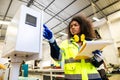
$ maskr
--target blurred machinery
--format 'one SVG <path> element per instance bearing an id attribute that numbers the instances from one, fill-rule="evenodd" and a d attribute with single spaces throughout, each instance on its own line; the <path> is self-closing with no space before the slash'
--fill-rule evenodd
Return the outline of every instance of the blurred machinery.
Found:
<path id="1" fill-rule="evenodd" d="M 108 64 L 113 68 L 111 72 L 113 74 L 120 74 L 120 65 L 110 64 L 112 63 Z"/>

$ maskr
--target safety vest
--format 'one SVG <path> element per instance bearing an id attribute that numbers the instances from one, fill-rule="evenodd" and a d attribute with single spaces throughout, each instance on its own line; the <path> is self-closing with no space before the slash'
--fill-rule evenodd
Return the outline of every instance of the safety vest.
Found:
<path id="1" fill-rule="evenodd" d="M 75 43 L 73 39 L 69 40 L 71 41 L 67 40 L 63 41 L 60 46 L 62 55 L 62 59 L 64 60 L 64 68 L 65 78 L 68 79 L 81 80 L 85 80 L 92 79 L 90 80 L 97 79 L 101 79 L 99 74 L 96 69 L 89 61 L 89 59 L 85 59 L 75 60 L 74 59 L 78 53 L 80 48 L 80 47 L 76 42 Z"/>

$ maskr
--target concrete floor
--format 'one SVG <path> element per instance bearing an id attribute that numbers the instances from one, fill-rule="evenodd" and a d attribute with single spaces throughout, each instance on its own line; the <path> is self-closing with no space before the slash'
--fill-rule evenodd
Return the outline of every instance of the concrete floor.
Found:
<path id="1" fill-rule="evenodd" d="M 109 80 L 120 80 L 120 74 L 113 74 L 110 78 L 109 76 Z"/>

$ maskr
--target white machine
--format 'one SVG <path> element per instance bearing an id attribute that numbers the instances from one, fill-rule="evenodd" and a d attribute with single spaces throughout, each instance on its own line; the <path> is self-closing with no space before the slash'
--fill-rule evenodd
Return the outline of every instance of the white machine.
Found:
<path id="1" fill-rule="evenodd" d="M 40 12 L 34 10 L 23 5 L 22 5 L 13 18 L 10 24 L 7 29 L 5 43 L 5 47 L 4 45 L 2 57 L 6 58 L 10 58 L 11 60 L 11 65 L 12 69 L 10 73 L 10 80 L 18 80 L 19 70 L 20 65 L 23 60 L 34 60 L 39 59 L 39 61 L 42 57 L 42 24 L 43 26 L 42 21 L 43 13 L 42 11 Z"/>

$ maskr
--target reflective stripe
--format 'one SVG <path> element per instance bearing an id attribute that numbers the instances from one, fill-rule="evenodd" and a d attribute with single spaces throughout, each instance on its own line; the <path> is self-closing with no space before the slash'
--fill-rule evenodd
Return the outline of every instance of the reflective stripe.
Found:
<path id="1" fill-rule="evenodd" d="M 77 79 L 81 80 L 82 78 L 81 74 L 65 74 L 65 78 L 68 79 L 72 79 L 77 80 L 75 79 L 79 80 Z"/>
<path id="2" fill-rule="evenodd" d="M 85 61 L 86 63 L 91 62 L 91 59 L 85 59 Z"/>
<path id="3" fill-rule="evenodd" d="M 72 58 L 68 59 L 65 59 L 65 63 L 70 63 L 81 62 L 81 60 L 75 60 Z M 91 59 L 85 59 L 85 61 L 86 63 L 91 61 Z"/>
<path id="4" fill-rule="evenodd" d="M 65 59 L 65 63 L 72 63 L 77 62 L 81 62 L 81 60 L 75 60 L 72 58 L 68 59 Z"/>
<path id="5" fill-rule="evenodd" d="M 65 74 L 65 78 L 68 79 L 80 79 L 78 80 L 82 79 L 82 75 L 80 74 Z M 88 74 L 88 79 L 92 79 L 90 80 L 95 79 L 101 79 L 100 75 L 96 73 L 97 74 Z"/>
<path id="6" fill-rule="evenodd" d="M 96 79 L 101 78 L 99 74 L 97 73 L 95 74 L 88 74 L 88 78 L 91 79 Z"/>

